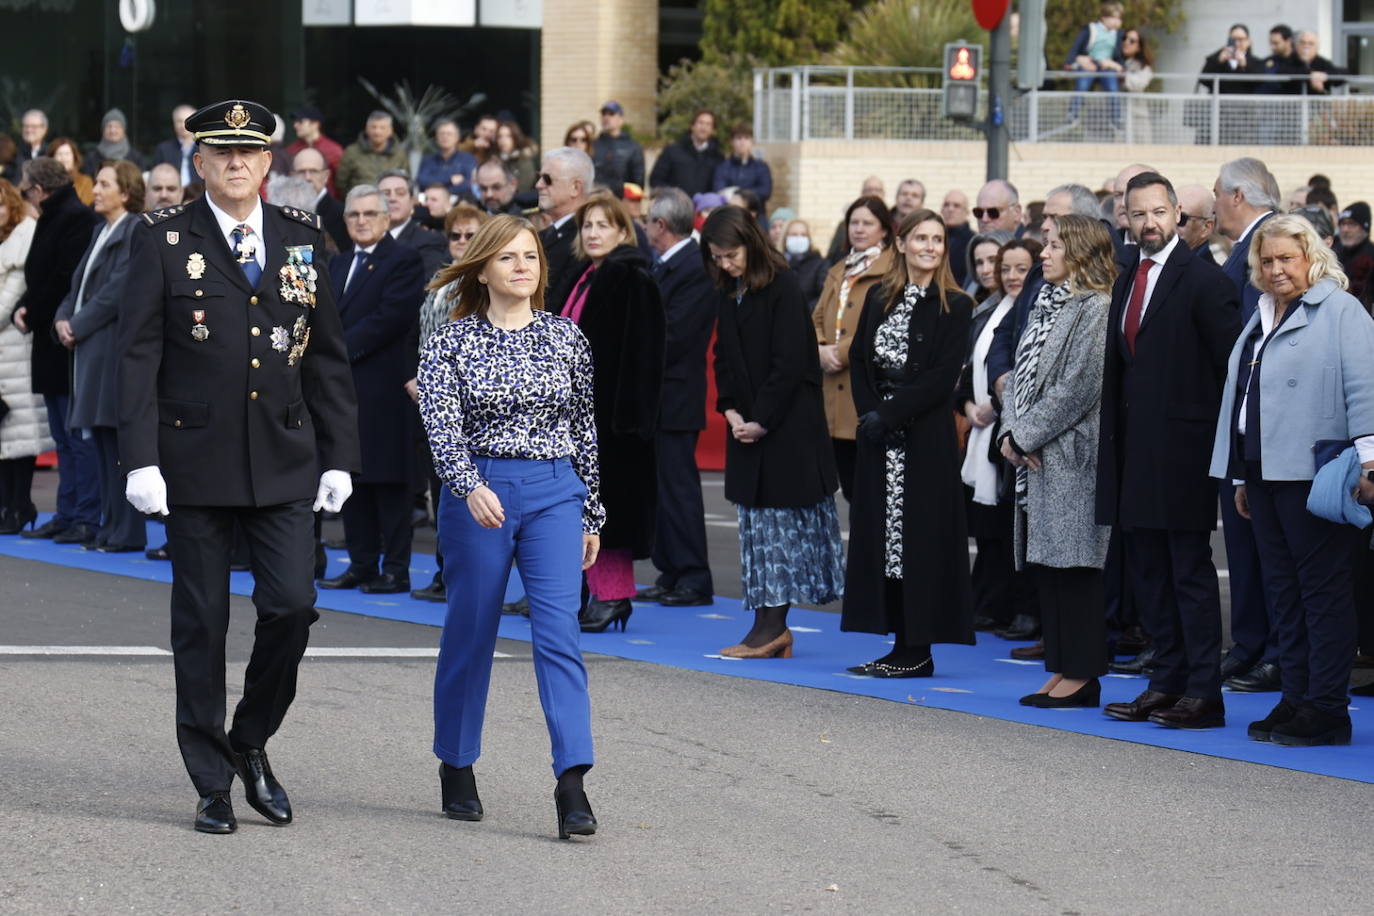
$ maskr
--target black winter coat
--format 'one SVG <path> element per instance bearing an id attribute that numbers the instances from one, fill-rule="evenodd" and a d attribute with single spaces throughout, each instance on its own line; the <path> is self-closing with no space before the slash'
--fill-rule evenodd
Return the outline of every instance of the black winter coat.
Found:
<path id="1" fill-rule="evenodd" d="M 794 272 L 784 269 L 764 289 L 746 292 L 738 305 L 732 292 L 721 294 L 714 365 L 718 395 L 717 411 L 737 410 L 746 421 L 759 422 L 768 433 L 757 443 L 745 444 L 726 434 L 725 498 L 735 504 L 753 508 L 810 507 L 834 496 L 838 483 L 821 390 L 821 374 L 815 331 Z"/>
<path id="2" fill-rule="evenodd" d="M 26 290 L 16 306 L 26 308 L 25 321 L 33 337 L 31 364 L 33 393 L 49 395 L 65 395 L 70 393 L 69 354 L 52 333 L 52 325 L 57 311 L 70 290 L 75 269 L 84 256 L 100 218 L 79 200 L 73 187 L 69 185 L 50 196 L 43 203 L 25 265 Z"/>
<path id="3" fill-rule="evenodd" d="M 1217 486 L 1208 474 L 1229 355 L 1241 328 L 1237 289 L 1221 270 L 1197 257 L 1180 240 L 1165 263 L 1143 315 L 1133 357 L 1124 342 L 1123 319 L 1139 259 L 1119 276 L 1113 292 L 1104 367 L 1096 496 L 1097 524 L 1163 530 L 1212 531 L 1216 526 Z"/>
<path id="4" fill-rule="evenodd" d="M 802 294 L 806 302 L 807 314 L 811 315 L 820 298 L 830 264 L 813 248 L 799 257 L 788 256 L 789 265 L 796 274 Z"/>
<path id="5" fill-rule="evenodd" d="M 967 352 L 973 301 L 963 293 L 947 291 L 948 311 L 942 310 L 938 291 L 932 288 L 915 306 L 908 332 L 908 353 L 904 376 L 890 399 L 881 398 L 872 352 L 876 332 L 883 319 L 886 301 L 881 286 L 874 286 L 867 295 L 850 352 L 850 379 L 858 415 L 876 412 L 890 436 L 906 443 L 902 561 L 904 628 L 906 644 L 948 643 L 973 644 L 972 605 L 964 499 L 959 469 L 961 464 L 950 401 Z M 862 434 L 857 437 L 855 488 L 850 517 L 850 535 L 841 630 L 876 633 L 894 632 L 884 602 L 885 578 L 886 442 L 873 442 Z"/>
<path id="6" fill-rule="evenodd" d="M 418 311 L 427 277 L 420 252 L 385 235 L 377 245 L 366 267 L 357 271 L 346 292 L 342 291 L 355 253 L 351 250 L 335 257 L 329 267 L 357 398 L 357 422 L 361 446 L 362 472 L 356 480 L 363 483 L 411 483 L 415 467 L 415 444 L 419 427 L 418 410 L 404 390 L 405 383 L 416 376 L 418 343 L 417 334 Z"/>
<path id="7" fill-rule="evenodd" d="M 706 273 L 700 249 L 695 241 L 689 239 L 660 269 L 658 281 L 666 319 L 664 377 L 659 429 L 678 431 L 698 431 L 705 428 L 706 372 L 706 351 L 715 325 L 718 295 Z"/>
<path id="8" fill-rule="evenodd" d="M 678 141 L 664 148 L 650 173 L 650 183 L 653 188 L 677 187 L 690 196 L 700 193 L 711 191 L 715 169 L 724 159 L 717 140 L 713 136 L 708 142 L 705 149 L 698 153 L 688 132 Z"/>
<path id="9" fill-rule="evenodd" d="M 612 251 L 594 273 L 578 323 L 590 345 L 594 368 L 593 405 L 597 431 L 601 474 L 601 498 L 606 510 L 606 523 L 601 533 L 602 549 L 632 549 L 636 558 L 647 558 L 652 550 L 657 493 L 654 439 L 658 424 L 664 368 L 665 317 L 658 287 L 647 269 L 647 262 L 639 248 L 627 243 Z"/>

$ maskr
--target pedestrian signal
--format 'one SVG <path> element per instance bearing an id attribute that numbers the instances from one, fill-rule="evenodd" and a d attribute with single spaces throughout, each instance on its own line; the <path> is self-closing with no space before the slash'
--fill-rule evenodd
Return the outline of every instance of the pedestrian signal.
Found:
<path id="1" fill-rule="evenodd" d="M 976 116 L 978 101 L 978 85 L 981 74 L 982 46 L 970 45 L 963 42 L 945 44 L 944 55 L 942 112 L 946 117 L 962 120 L 971 120 Z"/>

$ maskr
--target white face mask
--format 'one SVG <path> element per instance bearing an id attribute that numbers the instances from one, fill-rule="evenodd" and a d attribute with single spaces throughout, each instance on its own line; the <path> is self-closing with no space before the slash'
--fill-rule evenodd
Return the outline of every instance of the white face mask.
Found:
<path id="1" fill-rule="evenodd" d="M 810 240 L 808 236 L 798 236 L 788 235 L 785 240 L 785 246 L 787 253 L 797 255 L 804 254 L 810 250 L 811 246 Z"/>

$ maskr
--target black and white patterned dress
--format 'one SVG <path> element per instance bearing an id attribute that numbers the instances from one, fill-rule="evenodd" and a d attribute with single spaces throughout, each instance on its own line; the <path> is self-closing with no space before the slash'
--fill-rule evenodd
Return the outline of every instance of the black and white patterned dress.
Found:
<path id="1" fill-rule="evenodd" d="M 906 454 L 904 440 L 886 445 L 885 468 L 885 506 L 884 573 L 887 578 L 898 579 L 903 578 L 903 524 Z M 893 305 L 876 330 L 872 350 L 873 364 L 880 369 L 900 371 L 907 364 L 909 327 L 915 306 L 925 294 L 925 288 L 912 284 L 907 286 L 901 299 Z M 891 397 L 891 391 L 883 394 L 884 401 Z"/>
<path id="2" fill-rule="evenodd" d="M 606 518 L 600 496 L 598 446 L 592 406 L 593 374 L 590 347 L 578 326 L 569 319 L 534 310 L 534 320 L 523 329 L 509 330 L 494 327 L 485 317 L 473 315 L 437 327 L 422 352 L 418 375 L 420 410 L 428 436 L 438 478 L 458 497 L 465 498 L 484 483 L 473 456 L 538 460 L 567 459 L 588 491 L 583 506 L 583 531 L 598 535 Z"/>

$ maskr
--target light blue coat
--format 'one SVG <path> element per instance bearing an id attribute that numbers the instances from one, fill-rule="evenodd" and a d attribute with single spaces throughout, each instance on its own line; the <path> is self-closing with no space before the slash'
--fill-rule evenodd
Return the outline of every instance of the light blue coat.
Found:
<path id="1" fill-rule="evenodd" d="M 1326 278 L 1313 286 L 1293 307 L 1299 309 L 1275 331 L 1264 352 L 1260 375 L 1261 421 L 1261 462 L 1265 480 L 1278 481 L 1311 480 L 1315 474 L 1313 444 L 1321 440 L 1349 440 L 1374 433 L 1374 321 L 1355 297 L 1337 287 L 1335 282 Z M 1215 434 L 1210 476 L 1229 479 L 1235 471 L 1231 464 L 1239 360 L 1246 340 L 1259 325 L 1261 309 L 1254 310 L 1230 353 L 1227 378 Z"/>

